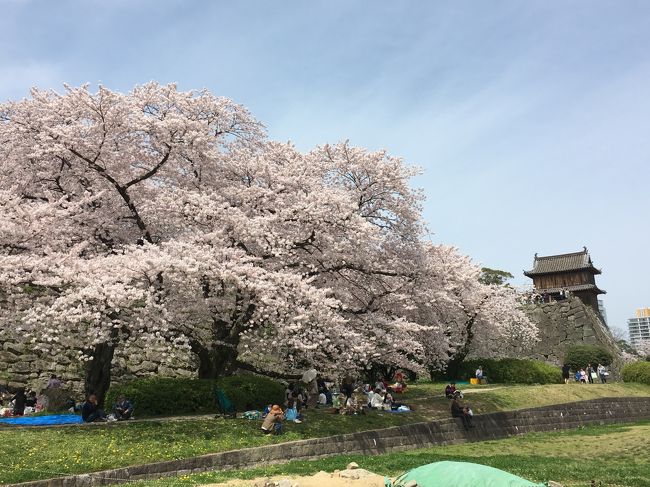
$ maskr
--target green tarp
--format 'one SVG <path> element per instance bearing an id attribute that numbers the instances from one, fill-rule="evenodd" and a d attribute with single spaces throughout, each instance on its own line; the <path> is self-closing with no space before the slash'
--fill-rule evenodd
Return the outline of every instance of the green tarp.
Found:
<path id="1" fill-rule="evenodd" d="M 409 482 L 413 480 L 417 482 L 418 487 L 545 487 L 547 483 L 535 483 L 501 470 L 483 465 L 463 462 L 443 461 L 422 466 L 409 471 L 397 478 L 394 482 L 386 481 L 386 487 L 403 487 Z"/>

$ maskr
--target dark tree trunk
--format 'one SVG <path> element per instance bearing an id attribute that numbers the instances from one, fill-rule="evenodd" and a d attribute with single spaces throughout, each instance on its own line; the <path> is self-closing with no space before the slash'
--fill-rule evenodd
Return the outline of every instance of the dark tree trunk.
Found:
<path id="1" fill-rule="evenodd" d="M 250 303 L 244 305 L 244 297 L 237 291 L 232 312 L 228 319 L 213 318 L 211 343 L 205 343 L 198 340 L 191 340 L 190 345 L 192 350 L 197 356 L 199 360 L 199 378 L 208 379 L 214 379 L 225 376 L 232 375 L 237 369 L 238 348 L 243 325 L 248 323 L 255 309 L 254 305 Z M 211 291 L 211 287 L 208 279 L 203 279 L 202 284 L 204 296 L 208 297 Z"/>
<path id="2" fill-rule="evenodd" d="M 457 376 L 459 372 L 461 363 L 463 362 L 469 353 L 473 341 L 474 335 L 473 325 L 474 325 L 479 312 L 481 308 L 489 298 L 489 295 L 485 295 L 481 300 L 476 310 L 473 315 L 469 316 L 465 324 L 465 341 L 458 349 L 455 355 L 453 355 L 447 363 L 446 374 L 445 374 L 448 379 L 463 379 Z M 433 380 L 434 374 L 430 371 L 431 376 Z"/>
<path id="3" fill-rule="evenodd" d="M 372 362 L 370 369 L 367 370 L 365 374 L 365 380 L 369 383 L 373 385 L 380 379 L 384 379 L 388 381 L 391 381 L 398 369 L 397 367 L 376 362 Z"/>
<path id="4" fill-rule="evenodd" d="M 454 356 L 447 362 L 446 375 L 451 380 L 464 378 L 458 377 L 459 371 L 462 363 L 470 352 L 470 348 L 474 337 L 473 326 L 476 316 L 476 314 L 467 320 L 466 325 L 466 336 L 464 344 L 460 347 Z"/>
<path id="5" fill-rule="evenodd" d="M 99 408 L 104 406 L 105 397 L 110 385 L 111 375 L 111 365 L 115 350 L 115 344 L 111 343 L 103 343 L 95 346 L 93 352 L 92 359 L 87 366 L 86 370 L 85 385 L 85 391 L 87 395 L 94 394 L 97 396 Z"/>
<path id="6" fill-rule="evenodd" d="M 237 364 L 238 352 L 237 347 L 239 343 L 239 335 L 231 337 L 226 337 L 227 341 L 223 339 L 216 343 L 205 345 L 197 341 L 192 341 L 191 344 L 192 351 L 196 354 L 199 360 L 199 365 L 198 374 L 200 379 L 214 379 L 225 376 L 232 375 L 237 368 Z"/>

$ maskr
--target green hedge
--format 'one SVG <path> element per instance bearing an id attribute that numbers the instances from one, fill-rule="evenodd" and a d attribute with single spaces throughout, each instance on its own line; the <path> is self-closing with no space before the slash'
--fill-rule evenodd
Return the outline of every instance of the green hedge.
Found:
<path id="1" fill-rule="evenodd" d="M 622 377 L 624 382 L 637 382 L 646 384 L 650 384 L 650 362 L 644 361 L 639 361 L 628 364 L 624 366 L 621 372 Z"/>
<path id="2" fill-rule="evenodd" d="M 599 346 L 587 345 L 575 345 L 568 348 L 565 357 L 565 363 L 569 365 L 573 371 L 576 371 L 586 367 L 590 363 L 595 369 L 599 363 L 600 364 L 607 366 L 611 364 L 614 356 L 607 350 Z"/>
<path id="3" fill-rule="evenodd" d="M 179 378 L 144 378 L 125 383 L 111 385 L 106 400 L 106 409 L 110 410 L 120 393 L 135 403 L 135 416 L 147 416 L 212 413 L 218 411 L 214 390 L 216 381 L 210 380 Z M 250 409 L 260 409 L 269 403 L 283 404 L 285 387 L 279 383 L 263 377 L 248 375 L 226 377 L 218 380 L 218 384 L 233 403 L 237 411 L 244 411 Z"/>
<path id="4" fill-rule="evenodd" d="M 474 377 L 476 369 L 481 365 L 489 382 L 496 383 L 546 384 L 551 383 L 559 383 L 563 382 L 560 368 L 548 364 L 540 361 L 506 358 L 504 359 L 473 359 L 462 362 L 456 375 L 455 379 L 460 380 L 468 380 Z"/>

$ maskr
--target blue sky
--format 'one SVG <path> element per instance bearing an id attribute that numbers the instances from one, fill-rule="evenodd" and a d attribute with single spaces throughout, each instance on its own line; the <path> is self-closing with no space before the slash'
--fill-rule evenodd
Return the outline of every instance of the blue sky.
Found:
<path id="1" fill-rule="evenodd" d="M 571 0 L 567 2 L 525 1 L 458 2 L 340 1 L 60 1 L 0 0 L 0 100 L 26 97 L 31 86 L 60 89 L 63 84 L 100 83 L 122 92 L 147 81 L 177 82 L 182 89 L 206 88 L 244 104 L 266 125 L 272 138 L 292 141 L 301 149 L 344 139 L 372 149 L 383 148 L 424 170 L 414 183 L 428 195 L 424 213 L 436 241 L 454 244 L 482 264 L 511 271 L 522 285 L 528 281 L 520 272 L 531 267 L 535 251 L 543 255 L 576 251 L 586 244 L 596 265 L 604 270 L 597 283 L 609 293 L 604 298 L 611 325 L 622 327 L 635 308 L 650 305 L 650 4 L 646 1 Z"/>

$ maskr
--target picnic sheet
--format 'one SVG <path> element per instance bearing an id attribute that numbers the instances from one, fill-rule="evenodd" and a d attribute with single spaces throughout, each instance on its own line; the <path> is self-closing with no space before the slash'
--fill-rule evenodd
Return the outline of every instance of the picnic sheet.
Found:
<path id="1" fill-rule="evenodd" d="M 74 414 L 59 414 L 57 415 L 27 416 L 8 418 L 1 418 L 0 423 L 12 425 L 31 426 L 60 425 L 65 424 L 76 424 L 83 423 L 82 417 Z"/>

